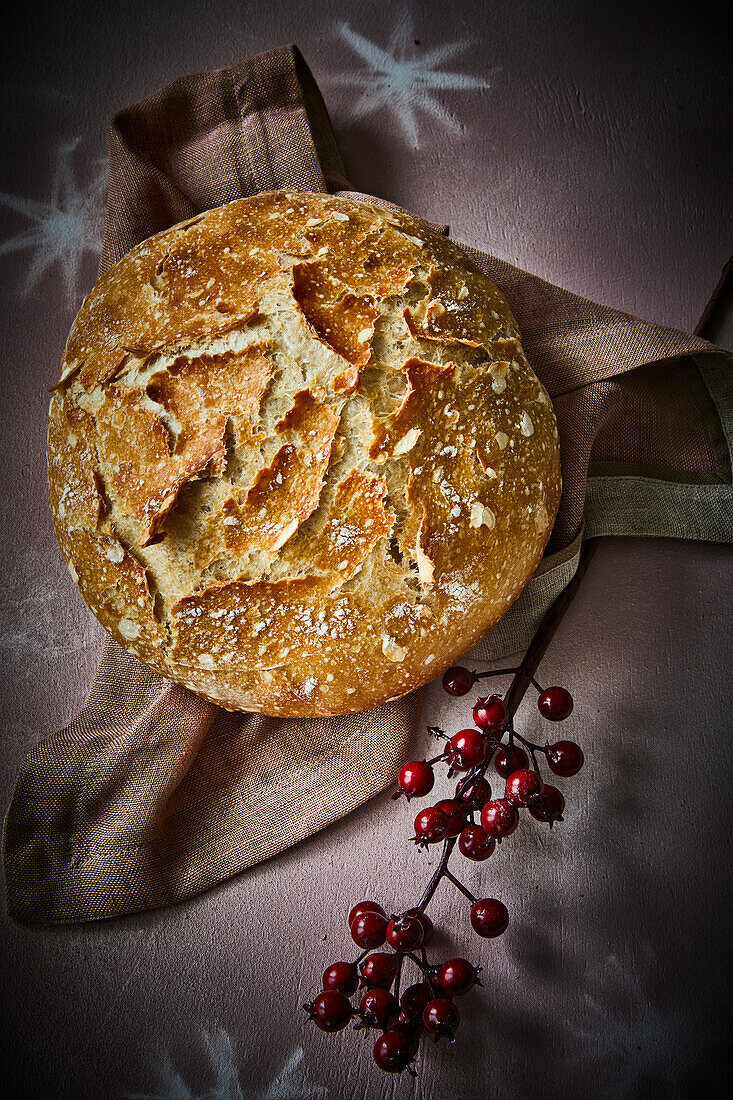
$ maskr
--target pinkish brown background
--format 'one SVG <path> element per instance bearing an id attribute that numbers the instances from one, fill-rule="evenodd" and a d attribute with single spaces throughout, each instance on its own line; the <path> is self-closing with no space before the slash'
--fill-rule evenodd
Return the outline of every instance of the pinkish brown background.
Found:
<path id="1" fill-rule="evenodd" d="M 407 844 L 412 815 L 386 795 L 280 856 L 177 908 L 87 926 L 24 928 L 2 918 L 4 1086 L 11 1097 L 333 1100 L 533 1098 L 649 1098 L 723 1095 L 730 1079 L 731 553 L 726 546 L 616 538 L 603 544 L 541 671 L 545 681 L 567 683 L 577 700 L 566 734 L 584 744 L 589 765 L 566 785 L 567 821 L 553 832 L 527 826 L 488 863 L 466 872 L 467 885 L 504 898 L 514 919 L 498 942 L 481 942 L 469 931 L 465 900 L 442 886 L 433 913 L 446 930 L 436 946 L 484 963 L 484 989 L 462 1000 L 463 1022 L 452 1048 L 423 1044 L 417 1081 L 386 1079 L 371 1063 L 370 1044 L 347 1032 L 329 1038 L 304 1025 L 301 1003 L 316 991 L 323 966 L 349 952 L 344 914 L 362 896 L 413 904 L 434 860 Z M 604 303 L 682 328 L 693 327 L 731 249 L 730 43 L 717 6 L 455 0 L 451 4 L 268 0 L 40 4 L 30 0 L 2 36 L 4 136 L 0 173 L 0 279 L 3 383 L 2 802 L 6 808 L 22 758 L 33 743 L 67 722 L 85 697 L 103 637 L 73 586 L 53 536 L 45 489 L 46 400 L 73 315 L 94 278 L 104 212 L 106 119 L 114 111 L 183 73 L 224 66 L 289 41 L 299 44 L 326 99 L 354 186 L 451 225 L 453 235 Z M 469 709 L 432 686 L 425 694 L 424 721 L 459 728 Z M 733 310 L 716 337 L 733 348 Z M 527 731 L 542 738 L 541 718 L 527 711 Z M 429 750 L 422 732 L 415 753 Z"/>

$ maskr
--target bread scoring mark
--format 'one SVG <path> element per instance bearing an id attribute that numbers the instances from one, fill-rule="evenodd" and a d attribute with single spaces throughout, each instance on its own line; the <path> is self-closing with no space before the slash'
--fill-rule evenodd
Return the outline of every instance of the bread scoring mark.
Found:
<path id="1" fill-rule="evenodd" d="M 370 355 L 370 344 L 375 319 L 379 316 L 381 309 L 373 295 L 359 296 L 344 287 L 330 272 L 328 264 L 312 262 L 294 265 L 293 270 L 293 298 L 320 340 L 329 345 L 355 369 L 347 370 L 336 380 L 335 388 L 348 392 L 354 389 L 358 381 L 359 369 L 365 365 Z"/>
<path id="2" fill-rule="evenodd" d="M 328 465 L 338 416 L 332 408 L 315 401 L 309 391 L 302 391 L 297 397 L 293 408 L 280 423 L 280 436 L 293 440 L 282 445 L 269 465 L 260 470 L 247 492 L 242 505 L 233 501 L 225 506 L 225 519 L 235 522 L 225 523 L 224 546 L 229 551 L 245 557 L 254 547 L 273 553 L 281 548 L 318 504 L 324 475 Z"/>
<path id="3" fill-rule="evenodd" d="M 140 547 L 148 545 L 173 507 L 181 489 L 187 482 L 203 475 L 211 464 L 223 460 L 226 451 L 225 442 L 226 416 L 212 413 L 195 434 L 184 438 L 180 445 L 161 415 L 161 410 L 145 393 L 117 383 L 107 386 L 95 417 L 102 471 L 108 490 L 119 510 L 135 524 Z"/>
<path id="4" fill-rule="evenodd" d="M 533 435 L 534 431 L 534 425 L 532 420 L 526 410 L 523 410 L 520 422 L 520 430 L 522 435 L 526 437 Z"/>
<path id="5" fill-rule="evenodd" d="M 413 338 L 442 343 L 446 342 L 444 335 L 431 331 L 429 315 L 424 314 L 424 323 L 420 324 L 420 319 L 415 317 L 407 306 L 403 311 L 403 317 L 408 330 Z M 479 341 L 465 339 L 457 336 L 451 342 L 464 345 L 473 348 L 477 348 L 481 346 Z"/>
<path id="6" fill-rule="evenodd" d="M 422 429 L 418 428 L 412 428 L 394 444 L 392 451 L 393 456 L 405 454 L 412 450 L 416 443 L 422 433 Z"/>
<path id="7" fill-rule="evenodd" d="M 253 344 L 240 351 L 231 349 L 209 354 L 199 352 L 188 355 L 179 355 L 163 369 L 152 374 L 145 387 L 148 396 L 173 416 L 178 427 L 176 449 L 180 453 L 190 439 L 196 436 L 212 415 L 227 415 L 241 432 L 248 428 L 251 436 L 257 420 L 261 401 L 274 369 L 274 363 L 267 353 L 267 346 Z"/>
<path id="8" fill-rule="evenodd" d="M 393 455 L 398 447 L 404 446 L 404 440 L 408 437 L 415 440 L 408 449 L 412 451 L 416 444 L 420 450 L 417 459 L 422 452 L 418 442 L 424 427 L 429 426 L 432 432 L 434 425 L 429 422 L 425 412 L 425 397 L 435 386 L 438 380 L 449 375 L 452 367 L 439 365 L 416 358 L 410 358 L 404 364 L 402 369 L 408 381 L 409 387 L 400 407 L 392 414 L 381 421 L 375 422 L 373 440 L 369 449 L 369 460 L 374 461 Z"/>
<path id="9" fill-rule="evenodd" d="M 331 588 L 343 585 L 355 575 L 378 542 L 390 536 L 394 524 L 395 514 L 384 507 L 387 488 L 384 480 L 353 468 L 336 486 L 332 504 L 325 510 L 322 525 L 307 541 L 303 541 L 289 556 L 288 571 L 316 574 L 326 578 Z"/>
<path id="10" fill-rule="evenodd" d="M 501 455 L 510 440 L 494 427 L 498 421 L 509 424 L 521 414 L 520 397 L 505 386 L 495 387 L 497 372 L 489 365 L 477 368 L 467 363 L 436 364 L 414 357 L 403 365 L 410 387 L 399 409 L 387 417 L 376 421 L 370 455 L 375 463 L 400 460 L 401 440 L 416 441 L 409 451 L 410 467 L 404 486 L 403 520 L 396 533 L 402 555 L 416 559 L 424 597 L 432 604 L 444 580 L 456 572 L 455 546 L 460 545 L 467 557 L 486 555 L 491 544 L 497 546 L 498 517 L 507 509 L 501 502 L 516 496 L 519 490 L 535 499 L 546 492 L 541 483 L 535 487 L 521 448 L 517 448 L 509 461 Z M 482 474 L 477 481 L 477 460 Z M 504 378 L 504 366 L 497 373 Z M 530 539 L 536 532 L 528 528 Z"/>
<path id="11" fill-rule="evenodd" d="M 60 378 L 53 386 L 49 387 L 47 392 L 53 393 L 58 392 L 63 392 L 71 381 L 81 369 L 83 367 L 85 360 L 81 359 L 62 363 Z"/>
<path id="12" fill-rule="evenodd" d="M 474 501 L 471 506 L 469 523 L 471 527 L 476 528 L 483 526 L 493 529 L 495 527 L 496 519 L 495 513 L 487 506 L 478 501 Z"/>
<path id="13" fill-rule="evenodd" d="M 184 229 L 175 228 L 140 244 L 124 263 L 113 266 L 96 284 L 107 292 L 96 297 L 93 309 L 80 311 L 67 343 L 66 357 L 87 358 L 79 376 L 86 389 L 112 379 L 118 372 L 126 349 L 132 349 L 140 359 L 179 344 L 189 344 L 200 338 L 221 335 L 245 323 L 257 310 L 259 284 L 273 275 L 276 265 L 272 256 L 249 253 L 241 226 L 226 226 L 220 216 L 212 219 L 206 230 L 201 231 L 201 219 Z M 229 287 L 239 286 L 235 302 L 231 301 Z M 211 248 L 211 230 L 217 239 L 215 249 Z M 229 304 L 224 312 L 220 308 L 223 300 Z"/>
<path id="14" fill-rule="evenodd" d="M 252 580 L 271 570 L 279 553 L 319 504 L 325 474 L 333 447 L 340 403 L 323 403 L 304 389 L 291 398 L 292 406 L 273 426 L 274 436 L 256 447 L 246 441 L 237 443 L 238 456 L 228 463 L 228 477 L 213 481 L 198 500 L 188 492 L 167 526 L 169 560 L 191 560 L 196 572 L 189 582 L 198 587 L 244 576 Z M 266 457 L 263 464 L 260 446 Z"/>
<path id="15" fill-rule="evenodd" d="M 78 589 L 101 623 L 124 648 L 134 637 L 140 659 L 161 670 L 168 634 L 155 615 L 155 601 L 145 569 L 138 560 L 115 539 L 105 534 L 76 529 L 68 533 L 69 549 L 78 577 Z"/>
<path id="16" fill-rule="evenodd" d="M 430 266 L 427 278 L 430 295 L 417 311 L 407 308 L 404 312 L 405 322 L 413 336 L 418 336 L 426 340 L 463 345 L 469 348 L 483 347 L 490 354 L 497 339 L 513 335 L 510 330 L 513 320 L 496 288 L 488 285 L 480 273 L 470 268 L 462 270 L 453 265 L 437 263 Z"/>

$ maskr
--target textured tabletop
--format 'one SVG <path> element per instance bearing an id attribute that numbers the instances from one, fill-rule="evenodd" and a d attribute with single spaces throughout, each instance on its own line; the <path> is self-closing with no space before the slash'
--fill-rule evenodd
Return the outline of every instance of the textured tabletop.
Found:
<path id="1" fill-rule="evenodd" d="M 509 931 L 497 941 L 481 941 L 469 930 L 465 899 L 443 883 L 432 907 L 441 955 L 464 954 L 483 965 L 484 988 L 462 1000 L 463 1019 L 453 1046 L 422 1043 L 417 1080 L 385 1078 L 372 1063 L 370 1043 L 348 1031 L 329 1037 L 306 1025 L 301 1004 L 315 993 L 324 965 L 349 953 L 345 914 L 361 897 L 414 905 L 436 859 L 408 844 L 413 813 L 384 793 L 325 831 L 185 905 L 138 916 L 78 927 L 22 927 L 2 918 L 4 1080 L 11 1096 L 75 1098 L 330 1098 L 334 1100 L 633 1097 L 721 1096 L 730 1065 L 730 780 L 731 554 L 727 546 L 619 538 L 602 544 L 542 667 L 543 680 L 567 684 L 577 703 L 564 731 L 586 748 L 587 767 L 566 786 L 567 820 L 552 831 L 524 828 L 488 862 L 464 873 L 468 887 L 504 898 L 514 916 Z M 725 35 L 696 7 L 616 4 L 479 2 L 371 3 L 220 0 L 102 4 L 81 0 L 65 8 L 32 2 L 3 42 L 5 138 L 0 173 L 0 280 L 3 384 L 2 803 L 6 808 L 21 761 L 32 744 L 66 723 L 85 697 L 104 638 L 73 585 L 55 541 L 45 491 L 45 413 L 68 327 L 95 274 L 105 207 L 105 123 L 110 114 L 181 74 L 224 66 L 290 41 L 299 45 L 324 95 L 354 186 L 450 226 L 453 236 L 608 305 L 680 328 L 693 328 L 731 250 L 731 85 Z M 450 701 L 436 683 L 425 691 L 423 722 L 460 729 L 469 719 L 466 700 Z M 733 316 L 713 335 L 733 348 Z M 540 740 L 542 719 L 529 713 L 527 730 Z M 414 754 L 431 751 L 423 725 Z"/>

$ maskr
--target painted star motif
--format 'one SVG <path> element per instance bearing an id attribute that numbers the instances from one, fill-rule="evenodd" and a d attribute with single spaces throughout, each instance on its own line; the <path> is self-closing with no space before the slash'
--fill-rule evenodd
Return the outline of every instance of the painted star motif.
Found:
<path id="1" fill-rule="evenodd" d="M 337 74 L 335 78 L 338 82 L 360 86 L 363 90 L 352 111 L 355 117 L 363 117 L 387 109 L 394 113 L 411 145 L 418 147 L 418 111 L 430 115 L 450 131 L 457 133 L 463 129 L 461 122 L 445 108 L 434 93 L 449 90 L 485 89 L 491 87 L 490 80 L 438 68 L 471 45 L 467 40 L 455 41 L 416 54 L 412 46 L 414 34 L 410 13 L 406 11 L 393 30 L 385 50 L 344 23 L 340 28 L 342 37 L 369 68 L 368 72 Z"/>
<path id="2" fill-rule="evenodd" d="M 46 202 L 0 192 L 0 204 L 25 218 L 30 224 L 13 236 L 0 243 L 0 256 L 27 250 L 32 254 L 25 279 L 19 287 L 20 294 L 26 298 L 51 268 L 59 267 L 68 303 L 73 306 L 78 297 L 78 285 L 82 261 L 85 255 L 91 253 L 98 255 L 101 243 L 104 219 L 104 199 L 107 177 L 104 162 L 97 164 L 95 173 L 85 186 L 78 184 L 73 163 L 73 154 L 79 143 L 78 139 L 61 146 L 57 153 L 50 198 Z"/>
<path id="3" fill-rule="evenodd" d="M 230 1037 L 224 1029 L 218 1027 L 212 1036 L 204 1029 L 202 1036 L 214 1077 L 214 1084 L 204 1092 L 194 1094 L 167 1057 L 158 1072 L 164 1091 L 156 1093 L 126 1093 L 126 1100 L 304 1100 L 325 1097 L 327 1090 L 308 1081 L 298 1069 L 305 1053 L 302 1047 L 297 1047 L 287 1060 L 281 1071 L 272 1079 L 266 1089 L 255 1092 L 248 1086 L 247 1093 L 242 1089 L 235 1051 Z"/>

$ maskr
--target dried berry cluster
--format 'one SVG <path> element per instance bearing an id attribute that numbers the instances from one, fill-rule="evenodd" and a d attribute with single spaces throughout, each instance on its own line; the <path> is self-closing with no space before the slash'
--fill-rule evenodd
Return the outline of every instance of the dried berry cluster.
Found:
<path id="1" fill-rule="evenodd" d="M 443 677 L 443 686 L 450 695 L 463 696 L 483 677 L 512 673 L 514 680 L 504 699 L 495 694 L 477 699 L 473 711 L 474 726 L 449 737 L 442 729 L 427 727 L 445 746 L 434 759 L 409 761 L 399 772 L 397 797 L 424 797 L 434 789 L 436 764 L 447 765 L 449 778 L 460 775 L 453 797 L 440 800 L 416 814 L 414 843 L 421 847 L 444 842 L 441 860 L 417 906 L 390 915 L 375 901 L 362 901 L 350 911 L 348 922 L 353 941 L 363 950 L 354 962 L 335 962 L 324 971 L 322 990 L 305 1008 L 321 1031 L 339 1031 L 355 1018 L 357 1030 L 378 1029 L 372 1053 L 378 1066 L 387 1073 L 414 1072 L 413 1065 L 421 1034 L 452 1039 L 461 1016 L 453 998 L 469 991 L 478 981 L 479 968 L 461 956 L 436 964 L 429 961 L 426 949 L 434 930 L 426 909 L 441 879 L 446 878 L 471 901 L 470 918 L 473 929 L 481 937 L 492 938 L 504 933 L 510 920 L 506 906 L 497 898 L 476 898 L 447 867 L 455 845 L 463 856 L 476 862 L 488 859 L 500 842 L 516 830 L 522 809 L 549 826 L 562 819 L 565 801 L 557 787 L 543 782 L 537 757 L 543 756 L 552 774 L 562 777 L 574 776 L 584 764 L 583 752 L 576 743 L 565 739 L 539 747 L 516 732 L 512 718 L 528 683 L 539 691 L 538 708 L 549 721 L 563 721 L 574 709 L 571 694 L 561 686 L 542 689 L 530 672 L 532 647 L 520 667 L 479 674 L 459 666 L 449 669 Z M 407 960 L 418 969 L 420 980 L 399 994 L 403 967 Z M 486 773 L 491 764 L 504 783 L 503 794 L 494 798 Z M 361 986 L 363 992 L 357 1008 L 350 1000 Z M 387 944 L 391 951 L 375 951 Z"/>

